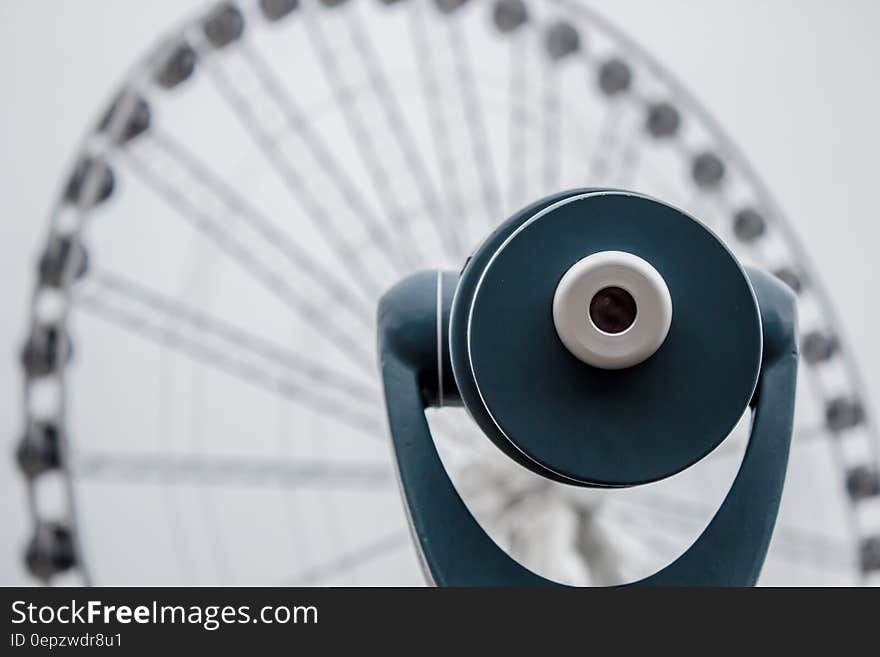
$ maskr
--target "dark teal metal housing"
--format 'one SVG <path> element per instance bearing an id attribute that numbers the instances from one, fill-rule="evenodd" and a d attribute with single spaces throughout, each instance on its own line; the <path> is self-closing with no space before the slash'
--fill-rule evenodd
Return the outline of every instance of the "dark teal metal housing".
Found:
<path id="1" fill-rule="evenodd" d="M 392 437 L 408 514 L 429 576 L 437 585 L 553 585 L 514 561 L 487 536 L 458 495 L 439 458 L 424 415 L 425 407 L 462 403 L 489 439 L 518 464 L 551 479 L 579 486 L 631 486 L 668 477 L 698 461 L 723 441 L 751 404 L 754 410 L 750 441 L 736 480 L 709 526 L 686 552 L 663 570 L 635 584 L 678 585 L 752 585 L 757 580 L 773 530 L 785 476 L 792 425 L 797 360 L 794 299 L 785 286 L 760 270 L 744 270 L 714 234 L 684 212 L 653 199 L 623 191 L 586 189 L 561 193 L 529 206 L 504 223 L 475 252 L 461 273 L 421 272 L 402 281 L 384 296 L 379 307 L 379 351 Z M 666 340 L 655 354 L 635 367 L 606 371 L 585 364 L 568 352 L 557 336 L 550 313 L 558 279 L 580 258 L 609 249 L 630 252 L 651 263 L 666 280 L 673 302 L 673 320 Z"/>

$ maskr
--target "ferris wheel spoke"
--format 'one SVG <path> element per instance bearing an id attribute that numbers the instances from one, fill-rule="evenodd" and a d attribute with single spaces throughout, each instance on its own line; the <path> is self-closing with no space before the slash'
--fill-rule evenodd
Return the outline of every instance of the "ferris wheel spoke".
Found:
<path id="1" fill-rule="evenodd" d="M 347 286 L 336 278 L 335 274 L 319 263 L 303 248 L 275 227 L 273 222 L 259 212 L 182 146 L 169 137 L 156 130 L 148 140 L 141 141 L 137 151 L 127 151 L 123 159 L 140 179 L 169 206 L 210 236 L 232 234 L 232 228 L 247 228 L 251 230 L 237 239 L 247 243 L 247 248 L 255 252 L 265 246 L 269 247 L 296 269 L 288 275 L 295 280 L 306 279 L 326 292 L 329 298 L 352 311 L 353 318 L 369 324 L 370 313 L 366 300 L 353 294 Z"/>
<path id="2" fill-rule="evenodd" d="M 607 117 L 598 138 L 604 144 L 599 148 L 602 152 L 594 158 L 591 168 L 595 173 L 596 179 L 623 189 L 631 189 L 636 182 L 643 159 L 644 140 L 642 128 L 627 109 L 626 102 L 622 99 L 617 101 L 612 101 L 608 104 L 615 107 L 614 116 Z"/>
<path id="3" fill-rule="evenodd" d="M 622 188 L 627 189 L 632 187 L 638 174 L 640 163 L 641 165 L 641 151 L 636 137 L 630 136 L 621 151 L 619 167 L 615 179 L 615 184 Z"/>
<path id="4" fill-rule="evenodd" d="M 309 43 L 320 63 L 320 70 L 337 103 L 348 133 L 357 150 L 360 161 L 370 179 L 378 200 L 383 207 L 383 212 L 395 230 L 406 238 L 400 241 L 408 246 L 403 252 L 408 261 L 423 262 L 430 259 L 430 254 L 425 252 L 419 241 L 413 238 L 410 216 L 405 210 L 395 188 L 394 177 L 389 171 L 384 155 L 386 151 L 380 147 L 367 125 L 365 118 L 357 106 L 358 100 L 351 84 L 346 80 L 336 52 L 330 42 L 313 8 L 304 8 L 303 16 Z"/>
<path id="5" fill-rule="evenodd" d="M 200 489 L 197 494 L 197 502 L 201 510 L 203 530 L 211 547 L 210 552 L 218 580 L 223 585 L 230 585 L 233 579 L 229 556 L 223 528 L 220 522 L 222 516 L 218 513 L 217 504 L 207 489 Z M 170 483 L 167 479 L 162 482 L 166 484 Z"/>
<path id="6" fill-rule="evenodd" d="M 511 39 L 509 54 L 510 61 L 509 88 L 508 139 L 510 146 L 510 154 L 508 158 L 509 208 L 521 207 L 524 203 L 527 193 L 527 157 L 526 142 L 528 115 L 526 104 L 529 94 L 527 63 L 523 60 L 527 55 L 526 41 L 532 34 L 527 30 L 520 30 Z"/>
<path id="7" fill-rule="evenodd" d="M 600 185 L 609 179 L 611 154 L 617 147 L 622 118 L 619 102 L 612 101 L 607 104 L 598 132 L 591 146 L 586 152 L 592 152 L 587 171 L 587 180 L 594 184 Z"/>
<path id="8" fill-rule="evenodd" d="M 263 369 L 246 360 L 235 358 L 224 350 L 208 347 L 197 337 L 151 322 L 151 318 L 143 314 L 120 309 L 104 302 L 97 296 L 79 295 L 76 306 L 99 318 L 137 335 L 184 354 L 203 364 L 207 365 L 250 384 L 266 390 L 322 415 L 331 421 L 341 423 L 375 438 L 382 438 L 381 425 L 373 414 L 352 409 L 349 405 L 328 399 L 316 393 L 308 383 L 302 383 Z"/>
<path id="9" fill-rule="evenodd" d="M 561 125 L 562 119 L 561 110 L 559 73 L 554 62 L 546 57 L 543 75 L 543 92 L 542 99 L 543 119 L 543 141 L 542 145 L 543 165 L 543 193 L 551 193 L 557 190 L 559 186 L 561 143 Z"/>
<path id="10" fill-rule="evenodd" d="M 351 310 L 357 320 L 369 322 L 372 315 L 372 292 L 356 294 L 328 267 L 320 263 L 303 247 L 276 226 L 274 222 L 236 192 L 233 187 L 213 172 L 191 152 L 169 135 L 155 130 L 152 136 L 153 142 L 158 146 L 160 165 L 168 165 L 181 174 L 177 189 L 182 193 L 184 187 L 191 193 L 203 193 L 215 202 L 223 217 L 236 219 L 253 231 L 254 244 L 263 244 L 279 252 L 296 270 L 296 275 L 309 280 L 342 307 Z M 199 208 L 198 201 L 193 200 L 189 206 Z"/>
<path id="11" fill-rule="evenodd" d="M 304 570 L 284 579 L 283 586 L 308 586 L 351 571 L 390 554 L 409 545 L 411 539 L 407 531 L 395 532 L 354 550 L 345 553 L 338 557 L 319 565 Z"/>
<path id="12" fill-rule="evenodd" d="M 614 517 L 618 524 L 612 529 L 601 525 L 601 519 L 596 511 L 592 511 L 583 518 L 577 536 L 576 547 L 599 584 L 606 585 L 634 579 L 627 572 L 640 565 L 649 565 L 650 555 L 673 553 L 680 548 L 679 542 L 674 539 L 650 518 L 638 513 L 617 512 Z"/>
<path id="13" fill-rule="evenodd" d="M 279 75 L 253 45 L 242 44 L 241 54 L 258 79 L 261 87 L 284 116 L 287 127 L 301 139 L 317 168 L 325 174 L 325 183 L 337 192 L 352 216 L 368 224 L 370 237 L 386 257 L 398 265 L 398 272 L 403 271 L 407 265 L 399 250 L 389 229 L 375 214 L 371 207 L 346 170 L 336 159 L 322 137 L 312 128 L 308 119 L 284 85 Z M 239 117 L 261 147 L 272 150 L 276 140 L 274 136 L 265 132 L 261 121 L 255 119 L 252 111 L 246 109 L 254 99 L 240 96 L 234 104 L 240 111 Z M 275 166 L 275 170 L 280 173 L 295 170 L 294 166 L 284 152 L 273 150 L 272 162 L 284 161 L 283 166 Z M 315 221 L 328 222 L 328 211 L 320 206 L 312 216 Z M 239 93 L 236 86 L 229 84 L 224 77 L 226 93 Z M 311 210 L 316 210 L 317 200 L 307 195 Z M 349 257 L 348 252 L 343 252 L 344 257 Z"/>
<path id="14" fill-rule="evenodd" d="M 259 84 L 283 114 L 287 129 L 301 141 L 305 148 L 297 152 L 297 159 L 309 154 L 314 165 L 309 172 L 322 172 L 322 185 L 338 194 L 353 219 L 365 222 L 371 241 L 395 267 L 398 274 L 406 271 L 409 265 L 390 229 L 379 218 L 347 172 L 333 156 L 321 137 L 311 126 L 306 117 L 285 88 L 279 76 L 253 46 L 242 45 L 240 49 L 244 60 L 257 77 Z M 233 84 L 223 73 L 216 71 L 215 82 L 223 95 L 229 98 L 241 122 L 295 200 L 305 206 L 306 213 L 342 262 L 357 256 L 356 251 L 338 237 L 348 232 L 332 220 L 334 213 L 318 201 L 318 197 L 308 189 L 315 183 L 303 184 L 303 171 L 280 145 L 277 135 L 272 134 L 252 109 L 254 99 L 242 94 L 238 84 Z M 373 294 L 381 285 L 372 275 L 366 263 L 356 260 L 357 276 L 365 276 Z"/>
<path id="15" fill-rule="evenodd" d="M 235 237 L 211 214 L 204 211 L 199 202 L 185 186 L 175 186 L 169 178 L 152 169 L 146 160 L 130 153 L 125 157 L 130 169 L 141 179 L 181 217 L 186 220 L 302 319 L 305 324 L 311 326 L 319 336 L 348 357 L 366 372 L 372 372 L 374 368 L 372 355 L 357 338 L 342 328 L 347 324 L 325 320 L 326 309 L 318 305 L 295 285 L 291 284 L 291 279 L 268 267 L 265 261 L 239 239 Z M 369 326 L 369 321 L 361 315 L 361 321 Z"/>
<path id="16" fill-rule="evenodd" d="M 287 460 L 275 458 L 256 458 L 248 456 L 214 456 L 203 454 L 160 454 L 113 451 L 81 450 L 72 464 L 74 475 L 81 481 L 110 481 L 134 485 L 157 482 L 185 485 L 256 487 L 279 486 L 286 488 L 329 487 L 339 490 L 351 488 L 361 491 L 386 490 L 394 485 L 393 473 L 387 463 Z"/>
<path id="17" fill-rule="evenodd" d="M 486 214 L 485 220 L 490 228 L 494 228 L 499 219 L 504 216 L 495 169 L 488 143 L 485 121 L 484 110 L 477 90 L 469 44 L 465 30 L 454 17 L 450 17 L 446 30 L 449 49 L 452 54 L 459 92 L 465 113 L 468 118 L 466 125 L 475 166 L 481 181 L 481 195 Z"/>
<path id="18" fill-rule="evenodd" d="M 190 206 L 210 215 L 205 208 L 209 208 L 238 228 L 248 228 L 247 238 L 253 245 L 265 245 L 296 270 L 294 276 L 299 279 L 307 279 L 343 307 L 358 311 L 368 322 L 373 310 L 327 267 L 320 263 L 304 248 L 225 180 L 171 135 L 154 126 L 147 133 L 147 124 L 138 124 L 137 140 L 131 144 L 121 140 L 115 143 L 124 160 L 134 158 L 144 167 L 149 164 L 154 178 L 168 177 L 179 194 L 191 200 Z M 111 108 L 109 115 L 115 121 L 122 115 L 121 108 L 133 104 L 149 120 L 149 104 L 133 91 L 127 91 L 120 95 L 122 100 L 133 97 L 139 102 L 117 100 Z M 366 299 L 372 300 L 376 290 L 366 292 Z M 137 120 L 129 115 L 128 124 Z"/>
<path id="19" fill-rule="evenodd" d="M 214 340 L 220 341 L 219 347 L 225 353 L 240 352 L 246 356 L 261 359 L 267 368 L 279 367 L 306 380 L 311 384 L 325 388 L 326 393 L 341 396 L 340 402 L 360 404 L 369 407 L 379 403 L 380 396 L 376 388 L 301 354 L 279 346 L 199 310 L 147 288 L 131 280 L 107 271 L 97 271 L 89 277 L 88 285 L 95 288 L 92 294 L 111 304 L 113 299 L 129 307 L 133 306 L 146 316 L 151 311 L 155 313 L 148 323 L 166 327 L 182 325 L 194 341 L 202 343 Z"/>
<path id="20" fill-rule="evenodd" d="M 573 514 L 574 524 L 569 547 L 581 560 L 590 573 L 592 584 L 608 585 L 629 579 L 625 570 L 626 565 L 632 566 L 646 559 L 647 555 L 658 553 L 667 553 L 680 546 L 643 514 L 617 511 L 614 516 L 614 524 L 603 523 L 600 513 L 602 501 L 593 504 L 569 506 L 568 511 Z M 535 494 L 548 496 L 548 512 L 559 501 L 553 501 L 553 492 L 547 485 L 527 487 L 506 493 L 508 499 L 494 510 L 489 520 L 490 524 L 508 538 L 514 537 L 510 544 L 515 553 L 515 538 L 520 532 L 519 528 L 529 523 L 536 510 L 532 502 Z"/>
<path id="21" fill-rule="evenodd" d="M 408 30 L 418 68 L 421 93 L 431 139 L 437 162 L 437 169 L 444 175 L 444 196 L 450 217 L 465 218 L 467 214 L 458 168 L 454 159 L 450 135 L 450 129 L 445 110 L 440 101 L 442 97 L 433 51 L 428 44 L 429 35 L 425 23 L 424 9 L 421 3 L 411 1 L 408 19 Z M 454 228 L 454 223 L 449 221 L 450 228 Z"/>
<path id="22" fill-rule="evenodd" d="M 165 487 L 162 491 L 162 496 L 165 520 L 168 526 L 172 549 L 180 578 L 190 577 L 196 570 L 195 566 L 196 561 L 185 535 L 187 524 L 181 509 L 176 489 L 172 487 Z"/>
<path id="23" fill-rule="evenodd" d="M 417 148 L 413 133 L 399 100 L 388 80 L 379 58 L 369 30 L 365 29 L 355 7 L 345 16 L 354 45 L 362 65 L 366 68 L 370 86 L 379 102 L 388 128 L 403 157 L 405 168 L 412 176 L 434 230 L 450 257 L 457 258 L 463 256 L 463 247 L 453 222 L 449 221 L 439 201 L 439 196 L 423 159 Z"/>
<path id="24" fill-rule="evenodd" d="M 624 575 L 621 570 L 622 560 L 619 545 L 615 547 L 603 530 L 598 529 L 594 521 L 594 514 L 578 513 L 574 539 L 574 549 L 585 565 L 590 575 L 591 583 L 603 585 L 624 580 Z M 656 548 L 652 541 L 650 548 Z"/>
<path id="25" fill-rule="evenodd" d="M 382 282 L 375 277 L 372 267 L 364 261 L 358 248 L 341 237 L 352 233 L 336 219 L 338 214 L 320 202 L 312 190 L 314 183 L 306 184 L 304 172 L 282 149 L 283 141 L 278 135 L 268 130 L 263 119 L 253 108 L 253 101 L 245 95 L 219 65 L 207 66 L 209 77 L 220 96 L 232 110 L 291 198 L 299 207 L 350 277 L 352 282 L 370 296 L 374 296 L 382 287 Z M 393 248 L 386 230 L 371 213 L 368 204 L 364 203 L 355 216 L 358 221 L 364 220 L 369 224 L 368 231 L 375 245 L 392 263 L 400 265 L 400 254 Z M 299 157 L 319 147 L 317 140 L 310 131 L 303 132 L 303 125 L 288 117 L 283 126 L 307 147 L 298 152 Z M 340 179 L 333 177 L 334 167 L 320 158 L 324 154 L 320 151 L 311 157 L 320 164 L 315 170 L 324 172 L 323 182 L 328 186 L 340 184 Z M 242 49 L 250 66 L 255 67 L 256 55 L 253 50 Z M 347 186 L 343 198 L 352 193 L 352 188 Z"/>
<path id="26" fill-rule="evenodd" d="M 495 484 L 504 490 L 504 497 L 486 517 L 491 522 L 496 522 L 505 517 L 508 517 L 516 513 L 518 508 L 531 497 L 535 495 L 539 495 L 546 492 L 549 487 L 548 481 L 534 481 L 525 486 L 507 488 L 504 484 L 508 483 L 502 475 L 495 479 Z M 482 489 L 487 492 L 486 488 Z M 493 494 L 498 494 L 493 491 Z"/>

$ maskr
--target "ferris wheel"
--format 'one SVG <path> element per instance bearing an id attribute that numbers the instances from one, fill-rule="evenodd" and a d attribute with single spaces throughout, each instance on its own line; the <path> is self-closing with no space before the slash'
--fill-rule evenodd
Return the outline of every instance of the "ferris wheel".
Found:
<path id="1" fill-rule="evenodd" d="M 772 271 L 796 293 L 800 320 L 801 364 L 791 462 L 779 519 L 761 581 L 766 584 L 859 584 L 880 582 L 880 483 L 877 433 L 863 405 L 860 377 L 827 293 L 778 204 L 742 154 L 687 90 L 625 34 L 576 0 L 245 0 L 215 4 L 171 29 L 133 66 L 87 132 L 58 196 L 38 263 L 22 363 L 23 423 L 17 457 L 27 488 L 32 527 L 23 560 L 34 577 L 46 583 L 153 584 L 419 584 L 423 582 L 399 497 L 386 431 L 375 351 L 375 312 L 379 296 L 403 275 L 424 268 L 460 269 L 478 242 L 511 214 L 541 196 L 576 187 L 615 187 L 650 194 L 699 217 L 743 261 Z M 625 490 L 578 490 L 537 477 L 501 455 L 460 408 L 429 415 L 444 464 L 473 515 L 500 546 L 529 569 L 558 582 L 603 585 L 634 581 L 673 561 L 706 526 L 728 489 L 746 447 L 747 418 L 702 463 L 665 481 Z"/>

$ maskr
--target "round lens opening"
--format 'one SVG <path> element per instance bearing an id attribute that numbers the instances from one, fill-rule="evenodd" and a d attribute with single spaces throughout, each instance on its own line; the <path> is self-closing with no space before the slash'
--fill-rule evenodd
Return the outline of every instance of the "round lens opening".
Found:
<path id="1" fill-rule="evenodd" d="M 620 287 L 613 286 L 601 289 L 593 297 L 589 305 L 589 317 L 597 329 L 609 334 L 618 334 L 622 333 L 632 326 L 636 318 L 637 312 L 637 305 L 631 294 Z"/>

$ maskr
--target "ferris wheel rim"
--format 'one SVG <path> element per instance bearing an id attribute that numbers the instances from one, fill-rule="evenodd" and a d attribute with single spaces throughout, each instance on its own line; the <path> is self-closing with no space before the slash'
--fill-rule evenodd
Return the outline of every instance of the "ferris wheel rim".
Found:
<path id="1" fill-rule="evenodd" d="M 694 95 L 658 59 L 591 7 L 571 0 L 549 0 L 553 4 L 588 17 L 587 25 L 610 34 L 622 52 L 633 55 L 667 86 L 676 105 L 695 115 L 725 156 L 747 179 L 761 205 L 769 210 L 768 222 L 780 228 L 786 245 L 803 268 L 811 273 L 809 281 L 822 306 L 830 311 L 827 323 L 840 343 L 839 354 L 856 391 L 865 390 L 860 368 L 854 358 L 850 341 L 834 308 L 833 300 L 785 213 L 754 167 L 734 141 Z M 62 179 L 50 217 L 47 233 L 41 244 L 45 244 L 59 234 L 80 244 L 82 225 L 91 208 L 76 208 L 77 224 L 71 232 L 59 231 L 59 215 L 66 206 L 64 186 L 84 161 L 92 161 L 84 186 L 101 171 L 93 165 L 117 148 L 119 135 L 100 126 L 109 109 L 139 87 L 131 82 L 143 83 L 163 48 L 176 39 L 185 39 L 184 32 L 206 16 L 210 6 L 197 12 L 153 41 L 114 88 L 107 103 L 102 106 L 75 151 L 67 176 Z M 77 558 L 77 567 L 86 585 L 94 582 L 90 559 L 81 546 L 81 519 L 70 455 L 73 451 L 67 406 L 68 373 L 67 362 L 56 364 L 60 399 L 57 420 L 61 435 L 60 447 L 62 458 L 61 470 L 67 491 L 68 515 Z M 875 467 L 880 463 L 880 449 L 872 410 L 863 404 L 865 416 L 861 423 L 866 427 Z M 73 272 L 66 272 L 58 289 L 66 299 L 64 314 L 57 325 L 66 334 L 69 313 L 75 302 L 69 290 L 74 283 Z M 29 303 L 28 336 L 32 335 L 40 325 L 37 306 L 38 295 L 45 289 L 37 275 Z M 26 484 L 31 519 L 35 526 L 40 522 L 35 500 L 35 481 L 28 477 Z M 25 374 L 23 399 L 25 426 L 29 428 L 34 421 L 29 406 L 31 377 Z M 853 511 L 853 502 L 847 498 L 847 510 Z M 852 534 L 859 535 L 856 527 Z"/>

